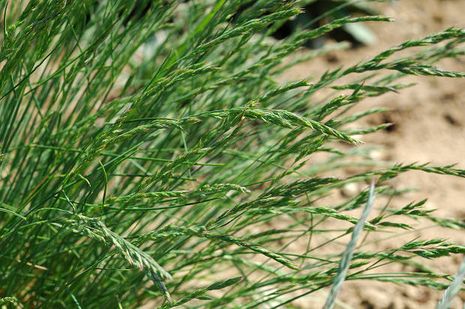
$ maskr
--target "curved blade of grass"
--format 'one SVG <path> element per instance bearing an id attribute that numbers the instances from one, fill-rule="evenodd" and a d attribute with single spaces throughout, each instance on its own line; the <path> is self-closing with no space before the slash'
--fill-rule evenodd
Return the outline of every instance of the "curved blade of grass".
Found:
<path id="1" fill-rule="evenodd" d="M 370 213 L 374 203 L 375 194 L 374 193 L 375 185 L 373 180 L 370 186 L 369 195 L 368 200 L 363 210 L 362 214 L 353 231 L 351 235 L 351 238 L 342 256 L 336 276 L 334 279 L 332 287 L 330 292 L 325 302 L 324 309 L 331 309 L 333 308 L 338 294 L 341 288 L 344 281 L 352 259 L 357 242 L 363 230 L 366 221 Z"/>

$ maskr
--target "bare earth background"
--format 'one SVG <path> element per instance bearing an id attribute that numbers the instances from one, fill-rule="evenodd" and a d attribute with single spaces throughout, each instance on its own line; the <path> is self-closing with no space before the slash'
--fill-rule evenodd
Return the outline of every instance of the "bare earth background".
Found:
<path id="1" fill-rule="evenodd" d="M 368 120 L 372 125 L 387 122 L 395 123 L 391 129 L 364 137 L 365 142 L 381 146 L 381 151 L 376 154 L 386 160 L 402 163 L 425 163 L 430 162 L 435 165 L 443 165 L 457 163 L 459 168 L 465 168 L 465 80 L 461 79 L 415 78 L 416 87 L 402 90 L 399 94 L 391 94 L 365 102 L 358 109 L 376 106 L 388 107 L 390 111 L 382 116 L 374 117 Z M 372 24 L 368 25 L 378 36 L 378 44 L 353 50 L 335 52 L 326 58 L 326 62 L 316 61 L 298 66 L 292 73 L 294 79 L 312 74 L 316 76 L 328 69 L 352 64 L 368 58 L 383 50 L 407 40 L 420 38 L 430 33 L 440 31 L 452 26 L 465 28 L 465 0 L 405 0 L 393 2 L 389 5 L 380 5 L 380 12 L 395 19 L 395 23 Z M 359 282 L 345 283 L 337 308 L 434 308 L 441 294 L 426 288 L 399 286 L 387 283 Z M 419 190 L 409 194 L 403 202 L 428 198 L 427 207 L 437 209 L 437 216 L 465 219 L 465 179 L 411 172 L 400 177 L 395 184 L 398 188 L 412 187 Z M 426 227 L 420 231 L 402 236 L 403 242 L 419 237 L 449 238 L 465 246 L 465 233 L 458 231 L 454 232 Z M 432 263 L 444 273 L 455 274 L 462 257 L 440 259 Z M 321 308 L 328 291 L 326 290 L 300 301 L 298 305 L 304 308 Z M 465 60 L 444 61 L 438 66 L 446 69 L 465 72 Z M 375 244 L 375 249 L 394 248 L 399 245 L 399 238 L 388 240 L 381 240 Z M 465 301 L 465 293 L 462 293 L 452 308 L 462 308 Z"/>

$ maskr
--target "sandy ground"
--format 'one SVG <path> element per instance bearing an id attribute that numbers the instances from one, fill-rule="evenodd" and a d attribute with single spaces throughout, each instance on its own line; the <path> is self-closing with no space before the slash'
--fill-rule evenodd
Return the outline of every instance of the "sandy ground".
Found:
<path id="1" fill-rule="evenodd" d="M 372 124 L 391 122 L 395 124 L 391 129 L 364 137 L 365 142 L 381 146 L 383 158 L 395 162 L 409 163 L 416 162 L 442 165 L 457 163 L 458 167 L 465 168 L 465 79 L 414 78 L 417 85 L 413 88 L 404 90 L 399 94 L 386 95 L 362 104 L 359 109 L 376 106 L 388 107 L 391 111 L 380 117 L 374 117 L 368 120 Z M 380 51 L 410 39 L 421 38 L 427 34 L 445 29 L 452 26 L 465 28 L 465 0 L 404 0 L 381 6 L 382 14 L 395 18 L 395 23 L 368 25 L 376 32 L 379 42 L 372 46 L 346 51 L 336 52 L 327 57 L 326 67 L 314 63 L 300 65 L 293 73 L 293 78 L 306 76 L 313 71 L 317 77 L 320 70 L 353 64 L 374 55 Z M 425 288 L 398 286 L 393 284 L 366 282 L 347 283 L 344 288 L 337 308 L 434 308 L 440 294 Z M 430 175 L 422 173 L 409 173 L 397 179 L 395 185 L 400 188 L 413 187 L 419 189 L 414 193 L 409 194 L 408 200 L 418 200 L 428 197 L 427 207 L 436 209 L 439 216 L 465 219 L 465 179 L 446 176 Z M 409 236 L 440 237 L 447 237 L 465 246 L 465 233 L 431 230 L 427 229 Z M 442 271 L 451 274 L 456 272 L 461 256 L 450 259 L 442 259 L 434 262 L 436 267 Z M 299 304 L 304 308 L 320 308 L 327 292 L 326 290 Z M 461 60 L 441 62 L 440 67 L 465 72 L 465 60 Z M 461 294 L 452 308 L 462 308 L 465 300 L 465 294 Z M 377 243 L 379 249 L 396 245 L 388 241 Z"/>

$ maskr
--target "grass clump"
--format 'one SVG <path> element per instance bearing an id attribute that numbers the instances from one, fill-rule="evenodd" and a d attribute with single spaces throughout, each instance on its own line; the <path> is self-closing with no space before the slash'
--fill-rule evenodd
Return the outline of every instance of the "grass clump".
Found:
<path id="1" fill-rule="evenodd" d="M 246 308 L 291 306 L 296 299 L 330 286 L 341 273 L 339 262 L 343 248 L 336 246 L 338 239 L 351 234 L 359 219 L 351 212 L 362 208 L 372 196 L 367 188 L 349 199 L 324 203 L 319 201 L 350 183 L 365 183 L 375 179 L 377 197 L 394 197 L 402 193 L 391 186 L 390 179 L 410 170 L 465 177 L 465 171 L 456 168 L 414 164 L 388 166 L 368 159 L 358 137 L 381 129 L 387 125 L 352 130 L 347 125 L 382 110 L 374 109 L 355 114 L 350 108 L 362 100 L 406 87 L 398 80 L 407 75 L 463 77 L 463 73 L 441 70 L 433 65 L 441 59 L 462 56 L 465 30 L 453 28 L 399 45 L 355 65 L 326 72 L 318 79 L 279 83 L 280 76 L 296 64 L 332 49 L 328 47 L 294 54 L 306 42 L 347 24 L 372 21 L 387 22 L 389 18 L 378 16 L 340 18 L 315 29 L 302 30 L 279 42 L 269 38 L 276 28 L 301 12 L 301 1 L 187 1 L 46 1 L 14 1 L 0 1 L 2 10 L 0 108 L 1 185 L 0 190 L 0 304 L 28 307 L 136 307 L 146 304 L 157 307 L 237 307 Z M 352 262 L 344 267 L 344 280 L 373 280 L 444 289 L 452 278 L 425 267 L 418 272 L 374 273 L 377 268 L 389 264 L 415 265 L 423 258 L 431 259 L 465 252 L 465 248 L 442 239 L 410 241 L 391 251 L 371 251 L 363 246 L 351 249 Z M 463 229 L 463 222 L 437 217 L 422 207 L 425 201 L 396 208 L 385 207 L 361 226 L 372 235 L 413 228 L 395 219 L 413 218 L 449 228 Z M 357 165 L 372 167 L 345 177 L 327 177 L 327 172 Z M 316 154 L 328 154 L 324 161 L 309 161 Z M 318 99 L 319 92 L 331 93 L 327 99 Z M 341 82 L 351 76 L 351 83 Z"/>

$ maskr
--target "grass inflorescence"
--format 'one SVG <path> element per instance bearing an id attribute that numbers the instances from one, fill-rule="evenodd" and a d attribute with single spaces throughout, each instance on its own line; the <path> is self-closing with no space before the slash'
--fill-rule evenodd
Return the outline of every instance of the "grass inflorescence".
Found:
<path id="1" fill-rule="evenodd" d="M 406 241 L 393 250 L 375 251 L 363 245 L 368 238 L 359 234 L 399 233 L 416 228 L 401 218 L 409 218 L 452 229 L 463 229 L 462 221 L 436 217 L 421 201 L 395 208 L 385 207 L 359 219 L 355 212 L 372 203 L 372 196 L 392 198 L 402 194 L 389 181 L 410 170 L 465 178 L 465 171 L 452 166 L 434 166 L 419 163 L 390 165 L 367 158 L 360 136 L 386 128 L 387 124 L 355 130 L 348 125 L 383 110 L 378 108 L 356 113 L 350 109 L 363 99 L 399 91 L 411 85 L 398 82 L 407 75 L 459 78 L 465 74 L 439 69 L 436 64 L 440 59 L 462 57 L 465 30 L 453 28 L 420 39 L 408 41 L 352 66 L 329 70 L 319 78 L 282 83 L 282 74 L 301 62 L 340 48 L 341 44 L 323 46 L 318 50 L 300 49 L 307 42 L 345 25 L 362 22 L 390 22 L 384 16 L 342 17 L 320 27 L 297 31 L 279 42 L 269 36 L 286 21 L 301 13 L 306 1 L 248 0 L 218 1 L 104 1 L 0 0 L 3 11 L 0 62 L 0 179 L 0 304 L 21 307 L 127 308 L 145 305 L 168 308 L 178 306 L 219 308 L 227 306 L 246 308 L 289 306 L 303 297 L 336 284 L 327 308 L 333 305 L 336 292 L 344 280 L 371 280 L 445 289 L 454 278 L 428 268 L 406 273 L 372 272 L 387 264 L 417 265 L 420 260 L 465 253 L 465 247 L 440 239 Z M 324 200 L 350 183 L 362 184 L 365 188 L 350 198 Z M 328 172 L 359 166 L 359 172 L 346 176 L 328 176 Z M 345 250 L 339 241 L 354 232 L 353 243 Z M 325 100 L 316 95 L 321 91 L 331 94 Z M 315 154 L 324 155 L 325 160 L 311 160 Z M 366 184 L 375 179 L 371 191 Z"/>

